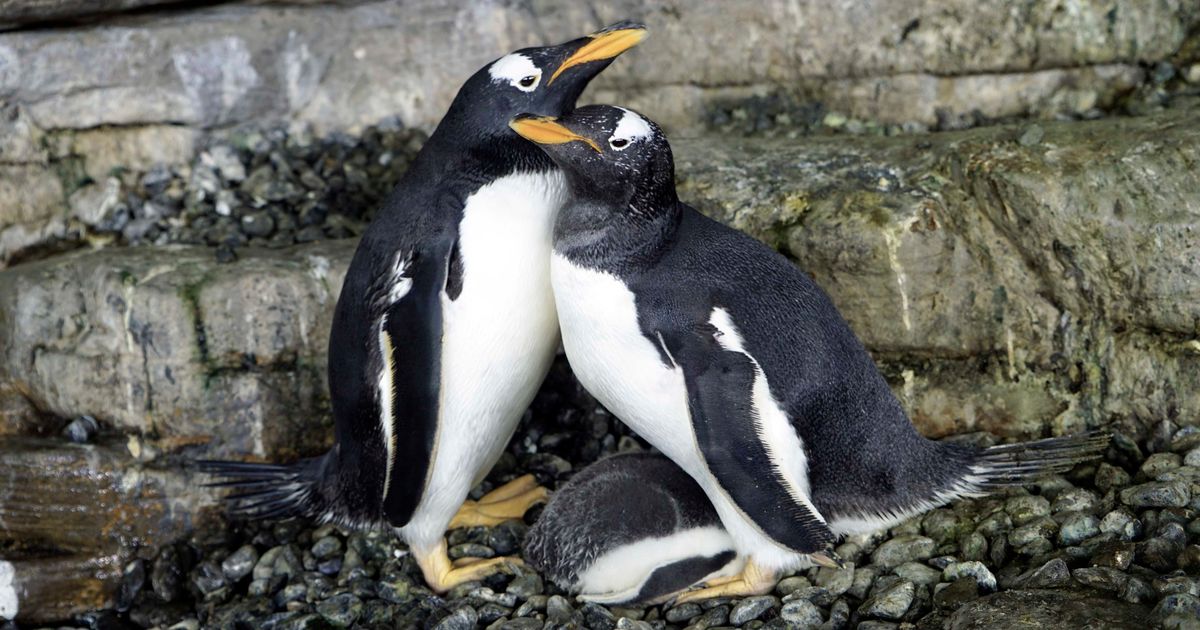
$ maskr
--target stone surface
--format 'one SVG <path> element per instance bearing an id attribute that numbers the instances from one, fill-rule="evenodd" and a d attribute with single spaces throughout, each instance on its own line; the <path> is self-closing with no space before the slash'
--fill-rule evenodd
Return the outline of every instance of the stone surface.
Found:
<path id="1" fill-rule="evenodd" d="M 1148 610 L 1143 607 L 1114 600 L 1095 597 L 1081 597 L 1077 594 L 1064 591 L 1034 590 L 1013 590 L 994 594 L 964 605 L 951 615 L 944 626 L 948 630 L 980 630 L 998 628 L 1091 628 L 1099 630 L 1115 630 L 1127 628 L 1145 627 Z"/>
<path id="2" fill-rule="evenodd" d="M 818 0 L 723 3 L 720 7 L 674 0 L 605 0 L 584 6 L 549 2 L 507 3 L 360 0 L 206 3 L 199 7 L 153 10 L 165 0 L 122 0 L 104 5 L 105 19 L 0 33 L 0 100 L 9 122 L 0 122 L 0 265 L 15 252 L 66 234 L 64 195 L 73 192 L 78 174 L 105 175 L 112 164 L 130 168 L 152 156 L 179 164 L 176 148 L 196 141 L 196 135 L 244 123 L 287 120 L 325 131 L 356 130 L 392 117 L 429 131 L 439 120 L 463 79 L 506 50 L 574 37 L 620 18 L 643 19 L 653 34 L 635 53 L 604 74 L 584 100 L 622 103 L 645 111 L 676 132 L 693 135 L 706 128 L 786 128 L 810 118 L 833 129 L 863 129 L 863 123 L 956 128 L 1011 116 L 1091 116 L 1102 110 L 1119 110 L 1125 95 L 1147 93 L 1153 110 L 1161 99 L 1145 68 L 1158 63 L 1195 61 L 1188 37 L 1200 22 L 1200 13 L 1189 0 L 1165 0 L 1146 7 L 1138 0 L 1070 4 L 1070 11 L 1048 0 L 1013 9 L 961 0 L 950 2 L 873 0 L 831 9 Z M 74 19 L 98 12 L 97 4 L 80 0 L 5 1 L 0 26 Z M 1018 134 L 1026 148 L 1044 147 L 1045 137 L 1028 129 Z M 738 24 L 739 37 L 728 37 L 728 24 Z"/>
<path id="3" fill-rule="evenodd" d="M 40 411 L 61 416 L 92 415 L 105 426 L 144 436 L 163 449 L 211 440 L 214 454 L 253 454 L 276 457 L 316 450 L 327 441 L 325 355 L 332 311 L 354 243 L 341 240 L 277 251 L 263 250 L 228 265 L 217 264 L 206 249 L 194 248 L 121 248 L 73 254 L 0 272 L 0 380 Z"/>
<path id="4" fill-rule="evenodd" d="M 1200 160 L 1200 107 L 1187 107 L 1144 118 L 1044 124 L 1045 138 L 1036 148 L 1015 143 L 1017 128 L 998 127 L 912 138 L 815 138 L 802 144 L 779 140 L 681 140 L 675 143 L 681 196 L 706 212 L 791 254 L 826 290 L 877 359 L 921 431 L 934 437 L 976 428 L 1014 436 L 1064 431 L 1116 421 L 1138 425 L 1169 414 L 1200 415 L 1200 349 L 1178 338 L 1193 331 L 1192 313 L 1200 311 L 1200 241 L 1187 235 L 1200 224 L 1200 186 L 1192 164 Z M 320 425 L 325 385 L 324 356 L 329 317 L 353 244 L 337 241 L 270 252 L 243 248 L 234 262 L 219 266 L 204 249 L 117 249 L 80 253 L 0 271 L 0 408 L 28 403 L 39 412 L 71 417 L 89 412 L 105 424 L 155 437 L 212 436 L 223 452 L 271 454 L 315 445 L 294 443 L 295 434 L 320 442 L 327 433 L 297 430 Z M 0 423 L 28 428 L 29 416 L 15 416 Z M 1137 263 L 1138 282 L 1130 285 L 1130 268 Z"/>
<path id="5" fill-rule="evenodd" d="M 39 438 L 5 438 L 0 445 L 0 534 L 21 620 L 29 622 L 46 622 L 67 619 L 78 611 L 113 606 L 124 568 L 139 550 L 170 542 L 191 532 L 194 526 L 217 515 L 212 494 L 199 486 L 187 473 L 150 460 L 144 450 L 123 441 L 84 445 Z M 162 582 L 161 572 L 152 570 L 150 578 L 156 585 Z"/>

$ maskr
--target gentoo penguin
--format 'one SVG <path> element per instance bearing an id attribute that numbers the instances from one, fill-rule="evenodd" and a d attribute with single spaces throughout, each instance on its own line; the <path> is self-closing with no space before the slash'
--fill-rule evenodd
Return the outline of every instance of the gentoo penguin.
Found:
<path id="1" fill-rule="evenodd" d="M 555 114 L 571 110 L 585 86 L 617 56 L 638 43 L 646 33 L 643 25 L 623 22 L 561 45 L 519 50 L 489 63 L 464 83 L 448 111 L 363 236 L 349 268 L 333 317 L 328 370 L 336 443 L 326 455 L 285 466 L 209 462 L 204 467 L 244 492 L 231 498 L 233 511 L 253 517 L 303 516 L 357 527 L 390 526 L 408 545 L 430 587 L 438 592 L 491 573 L 513 559 L 496 558 L 456 568 L 447 557 L 444 533 L 448 525 L 492 524 L 521 516 L 531 504 L 545 500 L 546 493 L 531 476 L 520 478 L 477 501 L 463 503 L 471 488 L 484 478 L 503 450 L 549 368 L 560 339 L 549 279 L 549 257 L 554 216 L 566 198 L 562 174 L 542 152 L 520 138 L 507 125 L 512 116 L 527 110 Z"/>
<path id="2" fill-rule="evenodd" d="M 737 556 L 732 541 L 707 497 L 695 481 L 664 455 L 646 452 L 616 454 L 588 466 L 555 492 L 527 536 L 523 554 L 526 561 L 563 588 L 585 600 L 608 604 L 658 604 L 704 580 L 737 574 L 745 560 Z"/>
<path id="3" fill-rule="evenodd" d="M 558 118 L 520 116 L 511 123 L 520 135 L 538 144 L 565 171 L 571 198 L 556 218 L 551 275 L 566 353 L 577 378 L 598 400 L 693 477 L 706 492 L 746 564 L 740 575 L 709 582 L 709 587 L 683 595 L 680 600 L 767 592 L 780 572 L 833 560 L 821 553 L 837 536 L 880 529 L 958 497 L 979 495 L 995 487 L 1019 483 L 1040 472 L 1060 470 L 1097 453 L 1108 440 L 1103 436 L 1070 437 L 986 449 L 925 439 L 914 428 L 868 354 L 823 291 L 787 259 L 748 236 L 704 216 L 676 198 L 671 150 L 658 126 L 635 112 L 610 106 L 588 106 Z"/>

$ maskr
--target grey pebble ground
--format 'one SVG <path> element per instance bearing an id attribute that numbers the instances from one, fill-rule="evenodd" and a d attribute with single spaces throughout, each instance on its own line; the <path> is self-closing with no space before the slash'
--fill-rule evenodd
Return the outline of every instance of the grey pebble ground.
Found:
<path id="1" fill-rule="evenodd" d="M 1066 626 L 1098 619 L 1091 627 L 1200 628 L 1200 429 L 1165 422 L 1140 442 L 1117 433 L 1103 462 L 1079 466 L 1068 475 L 1048 477 L 1031 487 L 939 508 L 866 540 L 843 541 L 836 551 L 847 567 L 811 569 L 784 578 L 770 595 L 645 608 L 616 608 L 578 602 L 525 567 L 437 596 L 425 588 L 416 564 L 387 532 L 355 533 L 305 522 L 233 523 L 170 546 L 125 567 L 116 609 L 88 614 L 77 622 L 95 628 L 391 628 L 528 630 L 578 628 L 635 630 L 673 628 L 940 628 L 951 619 L 955 628 L 1003 627 L 1014 620 L 1052 614 Z M 358 234 L 425 139 L 421 133 L 387 125 L 367 130 L 362 136 L 319 139 L 282 130 L 237 134 L 231 142 L 210 147 L 190 169 L 153 171 L 128 191 L 97 234 L 124 244 L 185 242 L 211 245 L 218 260 L 233 260 L 242 246 L 282 247 L 299 242 Z M 530 471 L 552 489 L 599 456 L 645 446 L 577 386 L 561 356 L 507 452 L 476 494 Z M 535 507 L 522 522 L 450 532 L 450 557 L 518 555 L 522 538 L 539 511 Z M 990 436 L 957 437 L 988 443 Z"/>

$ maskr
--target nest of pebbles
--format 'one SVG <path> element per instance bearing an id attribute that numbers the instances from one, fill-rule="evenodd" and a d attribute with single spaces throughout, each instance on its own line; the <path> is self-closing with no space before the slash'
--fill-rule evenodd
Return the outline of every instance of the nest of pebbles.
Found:
<path id="1" fill-rule="evenodd" d="M 296 520 L 274 523 L 232 523 L 162 549 L 154 556 L 127 565 L 115 610 L 99 611 L 77 621 L 94 628 L 422 628 L 436 630 L 641 629 L 737 627 L 744 628 L 939 628 L 952 619 L 955 627 L 1003 627 L 1017 617 L 1045 614 L 1047 622 L 1102 617 L 1113 627 L 1196 627 L 1200 612 L 1200 429 L 1164 423 L 1148 436 L 1115 435 L 1103 461 L 1081 465 L 1067 475 L 1045 477 L 1030 487 L 939 508 L 874 536 L 843 541 L 836 551 L 847 563 L 844 569 L 813 568 L 784 578 L 770 595 L 641 608 L 619 608 L 579 602 L 527 567 L 499 574 L 439 596 L 427 590 L 414 561 L 388 532 L 352 532 Z M 475 496 L 528 471 L 553 489 L 590 462 L 617 451 L 647 447 L 576 384 L 561 357 L 505 455 Z M 523 536 L 538 514 L 536 507 L 521 521 L 449 532 L 451 558 L 519 554 Z M 957 438 L 990 445 L 992 436 L 976 434 Z"/>

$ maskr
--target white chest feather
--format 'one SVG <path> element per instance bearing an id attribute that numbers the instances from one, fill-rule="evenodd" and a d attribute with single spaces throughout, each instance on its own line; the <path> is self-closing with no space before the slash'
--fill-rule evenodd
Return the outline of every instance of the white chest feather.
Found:
<path id="1" fill-rule="evenodd" d="M 440 539 L 449 520 L 472 486 L 489 470 L 499 456 L 547 372 L 559 342 L 558 324 L 549 277 L 549 260 L 554 219 L 565 199 L 565 184 L 560 172 L 510 175 L 482 188 L 468 198 L 459 228 L 458 246 L 462 262 L 462 290 L 455 300 L 442 292 L 443 326 L 441 361 L 441 393 L 437 434 L 426 490 L 412 521 L 405 528 L 405 536 L 413 545 Z"/>
<path id="2" fill-rule="evenodd" d="M 686 387 L 681 369 L 666 367 L 653 343 L 643 335 L 638 324 L 634 294 L 616 277 L 607 273 L 577 266 L 557 253 L 552 256 L 551 270 L 556 302 L 563 328 L 563 344 L 573 371 L 582 384 L 609 410 L 694 476 L 698 473 L 698 461 L 688 408 Z"/>

